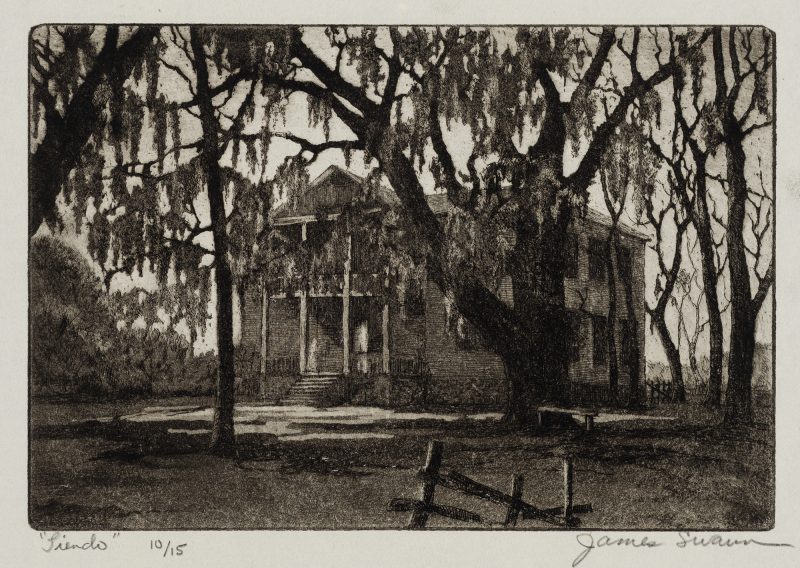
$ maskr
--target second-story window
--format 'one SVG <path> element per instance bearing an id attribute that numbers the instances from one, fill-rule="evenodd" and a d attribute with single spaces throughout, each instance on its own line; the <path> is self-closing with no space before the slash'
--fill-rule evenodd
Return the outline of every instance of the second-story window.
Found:
<path id="1" fill-rule="evenodd" d="M 274 250 L 285 250 L 290 252 L 294 252 L 299 244 L 302 240 L 302 224 L 297 223 L 293 224 L 276 226 L 270 244 Z"/>
<path id="2" fill-rule="evenodd" d="M 378 243 L 372 241 L 369 234 L 358 233 L 354 233 L 351 242 L 351 272 L 356 273 L 371 274 L 381 272 Z"/>
<path id="3" fill-rule="evenodd" d="M 619 276 L 623 283 L 627 284 L 631 284 L 631 277 L 632 267 L 631 252 L 629 248 L 622 246 L 619 251 L 619 265 L 618 270 Z"/>
<path id="4" fill-rule="evenodd" d="M 636 339 L 632 337 L 631 328 L 627 319 L 619 319 L 620 331 L 620 359 L 624 368 L 629 368 L 631 360 L 631 342 Z"/>
<path id="5" fill-rule="evenodd" d="M 413 318 L 423 317 L 425 314 L 425 305 L 424 282 L 409 282 L 405 294 L 403 307 L 406 317 Z"/>
<path id="6" fill-rule="evenodd" d="M 602 366 L 606 364 L 607 360 L 607 317 L 599 315 L 592 315 L 593 339 L 593 362 L 595 366 Z"/>
<path id="7" fill-rule="evenodd" d="M 332 242 L 335 237 L 334 230 L 334 223 L 329 220 L 319 220 L 306 223 L 306 245 L 314 250 L 320 250 L 326 245 Z"/>
<path id="8" fill-rule="evenodd" d="M 578 240 L 573 236 L 568 236 L 565 247 L 565 278 L 577 278 L 579 266 L 578 263 Z"/>
<path id="9" fill-rule="evenodd" d="M 606 262 L 606 250 L 605 243 L 602 239 L 592 238 L 589 241 L 588 253 L 589 267 L 589 276 L 590 280 L 602 280 L 605 278 Z"/>
<path id="10" fill-rule="evenodd" d="M 578 310 L 570 310 L 567 319 L 567 347 L 569 351 L 569 357 L 568 359 L 570 363 L 576 363 L 580 362 L 582 353 L 583 339 L 583 315 Z"/>

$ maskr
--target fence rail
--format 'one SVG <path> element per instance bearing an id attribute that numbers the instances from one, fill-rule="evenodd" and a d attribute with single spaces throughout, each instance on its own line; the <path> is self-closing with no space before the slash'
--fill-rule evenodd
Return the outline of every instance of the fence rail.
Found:
<path id="1" fill-rule="evenodd" d="M 434 502 L 436 487 L 440 486 L 506 507 L 505 516 L 501 526 L 508 528 L 516 526 L 520 515 L 525 519 L 535 519 L 555 526 L 568 527 L 579 526 L 581 520 L 575 515 L 593 512 L 591 504 L 581 504 L 577 505 L 573 504 L 574 476 L 574 467 L 572 455 L 566 455 L 562 458 L 564 491 L 563 492 L 563 506 L 544 508 L 535 506 L 523 500 L 524 477 L 515 473 L 512 477 L 511 492 L 507 493 L 474 480 L 456 471 L 441 472 L 443 453 L 443 444 L 439 441 L 431 441 L 428 447 L 425 464 L 418 474 L 421 483 L 419 500 L 396 498 L 389 503 L 389 510 L 401 512 L 412 512 L 406 528 L 413 529 L 421 529 L 426 527 L 431 514 L 435 514 L 459 521 L 492 525 L 475 512 Z"/>

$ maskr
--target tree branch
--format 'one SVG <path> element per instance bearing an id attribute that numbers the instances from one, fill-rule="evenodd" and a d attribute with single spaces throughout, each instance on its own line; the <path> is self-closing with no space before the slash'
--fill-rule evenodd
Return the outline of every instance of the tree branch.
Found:
<path id="1" fill-rule="evenodd" d="M 332 91 L 344 99 L 363 114 L 367 114 L 377 111 L 377 106 L 359 88 L 345 80 L 342 76 L 331 69 L 303 42 L 301 30 L 296 26 L 291 32 L 291 53 L 325 85 Z"/>
<path id="2" fill-rule="evenodd" d="M 616 127 L 624 120 L 630 105 L 637 99 L 674 74 L 679 71 L 678 59 L 689 55 L 700 48 L 712 32 L 707 29 L 695 43 L 676 59 L 664 64 L 647 79 L 634 80 L 623 92 L 617 105 L 608 120 L 597 128 L 588 149 L 575 172 L 567 177 L 567 184 L 576 193 L 582 192 L 591 182 L 599 166 L 603 152 Z"/>
<path id="3" fill-rule="evenodd" d="M 579 97 L 587 95 L 595 85 L 607 60 L 610 51 L 614 45 L 616 36 L 614 29 L 610 27 L 604 27 L 601 33 L 597 50 L 592 60 L 574 92 L 571 98 L 570 105 L 574 104 Z"/>

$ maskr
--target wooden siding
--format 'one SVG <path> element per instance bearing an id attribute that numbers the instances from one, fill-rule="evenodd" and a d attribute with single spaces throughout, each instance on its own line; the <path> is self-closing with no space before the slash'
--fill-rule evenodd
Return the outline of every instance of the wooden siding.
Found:
<path id="1" fill-rule="evenodd" d="M 298 356 L 299 352 L 299 300 L 295 298 L 270 298 L 269 313 L 268 357 Z"/>
<path id="2" fill-rule="evenodd" d="M 398 357 L 424 360 L 426 355 L 425 345 L 426 341 L 426 319 L 424 314 L 414 315 L 393 301 L 390 305 L 390 316 L 389 320 L 390 330 L 390 338 L 389 349 L 392 357 Z"/>
<path id="3" fill-rule="evenodd" d="M 240 345 L 249 349 L 253 348 L 258 349 L 261 343 L 261 291 L 260 286 L 255 286 L 248 287 L 244 295 L 240 316 L 241 324 Z"/>
<path id="4" fill-rule="evenodd" d="M 435 403 L 498 406 L 502 406 L 506 395 L 505 374 L 502 360 L 494 353 L 484 348 L 464 349 L 458 346 L 456 338 L 449 332 L 445 302 L 442 292 L 433 282 L 429 282 L 426 289 L 426 317 L 425 324 L 426 346 L 426 357 L 431 373 L 431 398 Z"/>
<path id="5" fill-rule="evenodd" d="M 587 223 L 582 230 L 576 231 L 575 237 L 578 243 L 578 277 L 565 279 L 565 306 L 574 311 L 580 322 L 580 354 L 577 361 L 570 363 L 570 380 L 574 382 L 608 383 L 608 364 L 598 365 L 593 364 L 593 343 L 591 315 L 608 316 L 609 291 L 606 278 L 595 280 L 589 279 L 589 264 L 588 253 L 590 238 L 606 239 L 608 228 L 594 223 Z M 638 239 L 621 234 L 620 243 L 631 251 L 631 265 L 634 301 L 638 323 L 638 341 L 640 353 L 640 377 L 644 378 L 645 328 L 644 265 L 645 243 Z M 628 319 L 625 291 L 617 269 L 617 321 Z M 627 385 L 629 381 L 627 369 L 620 363 L 620 385 Z M 621 337 L 621 327 L 618 322 L 616 329 L 616 340 L 618 356 L 622 352 Z"/>

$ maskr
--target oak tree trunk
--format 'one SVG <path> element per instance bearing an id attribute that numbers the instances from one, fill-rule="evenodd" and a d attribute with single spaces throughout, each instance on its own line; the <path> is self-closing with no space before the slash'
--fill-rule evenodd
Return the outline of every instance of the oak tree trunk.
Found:
<path id="1" fill-rule="evenodd" d="M 685 386 L 682 369 L 682 365 L 679 352 L 671 336 L 663 314 L 651 314 L 652 321 L 657 331 L 666 355 L 670 370 L 673 386 L 673 402 L 686 402 Z"/>
<path id="2" fill-rule="evenodd" d="M 428 207 L 413 168 L 399 145 L 383 138 L 377 143 L 373 141 L 376 156 L 420 237 L 429 247 L 426 262 L 429 277 L 442 289 L 452 293 L 458 310 L 477 329 L 488 346 L 504 361 L 507 371 L 509 399 L 506 418 L 513 424 L 530 424 L 535 416 L 535 406 L 544 401 L 559 403 L 567 400 L 567 342 L 566 313 L 564 309 L 564 245 L 570 210 L 564 207 L 556 219 L 547 218 L 541 227 L 528 219 L 518 227 L 517 241 L 509 272 L 513 283 L 514 303 L 513 309 L 506 305 L 480 281 L 478 269 L 464 261 L 465 265 L 455 269 L 447 265 L 448 251 L 444 231 L 439 221 Z"/>
<path id="3" fill-rule="evenodd" d="M 732 302 L 731 323 L 731 349 L 729 355 L 728 380 L 725 402 L 725 423 L 733 425 L 738 424 L 752 424 L 752 381 L 753 361 L 755 342 L 755 321 L 746 306 L 734 306 Z"/>
<path id="4" fill-rule="evenodd" d="M 696 201 L 696 220 L 695 225 L 701 253 L 701 263 L 704 293 L 709 321 L 709 356 L 710 370 L 708 382 L 708 388 L 705 403 L 712 406 L 720 406 L 722 401 L 723 339 L 723 327 L 717 289 L 718 274 L 715 261 L 714 242 L 711 232 L 711 220 L 708 206 L 705 176 L 697 176 Z M 694 156 L 702 163 L 697 165 L 699 171 L 705 172 L 705 157 Z"/>
<path id="5" fill-rule="evenodd" d="M 216 294 L 216 316 L 218 371 L 210 450 L 223 455 L 235 454 L 235 440 L 233 418 L 235 377 L 233 331 L 233 286 L 228 254 L 227 222 L 224 204 L 224 197 L 219 164 L 218 123 L 214 113 L 209 84 L 209 76 L 200 28 L 191 27 L 191 40 L 197 83 L 197 91 L 203 135 L 202 161 L 205 171 L 214 245 L 214 271 Z"/>
<path id="6" fill-rule="evenodd" d="M 721 121 L 723 135 L 722 140 L 726 149 L 728 211 L 726 233 L 731 295 L 731 314 L 730 347 L 726 396 L 725 423 L 729 425 L 751 424 L 753 419 L 752 410 L 752 377 L 757 315 L 774 280 L 775 264 L 774 252 L 768 271 L 759 278 L 755 296 L 752 295 L 750 269 L 748 265 L 745 237 L 745 222 L 749 188 L 745 173 L 746 154 L 744 144 L 749 130 L 743 130 L 748 113 L 741 119 L 737 117 L 737 97 L 729 95 L 723 50 L 722 28 L 714 28 L 713 49 L 716 90 L 715 102 Z M 737 43 L 735 39 L 736 28 L 731 27 L 728 39 L 729 58 L 734 69 L 731 93 L 738 93 L 747 75 L 740 72 Z M 761 109 L 769 119 L 765 124 L 770 124 L 774 119 L 766 109 Z M 755 90 L 751 95 L 751 109 L 757 97 Z M 773 86 L 776 77 L 773 59 L 772 64 L 772 74 Z M 775 56 L 765 52 L 767 59 Z M 764 235 L 756 235 L 755 239 L 762 239 Z M 752 269 L 757 272 L 758 261 Z"/>
<path id="7" fill-rule="evenodd" d="M 752 424 L 751 389 L 755 338 L 756 316 L 751 295 L 750 274 L 747 262 L 744 240 L 744 230 L 745 206 L 747 198 L 747 187 L 744 175 L 744 166 L 745 156 L 741 141 L 737 135 L 734 142 L 728 144 L 728 166 L 729 192 L 727 237 L 729 266 L 731 283 L 731 325 L 728 376 L 725 403 L 725 424 Z"/>
<path id="8" fill-rule="evenodd" d="M 563 207 L 556 218 L 545 217 L 541 223 L 528 219 L 517 225 L 517 240 L 509 268 L 513 286 L 514 311 L 519 320 L 527 323 L 528 348 L 520 353 L 500 353 L 509 371 L 509 387 L 510 397 L 507 420 L 525 425 L 532 420 L 535 408 L 543 403 L 563 404 L 568 402 L 568 370 L 569 330 L 564 294 L 565 252 L 564 247 L 570 215 Z"/>

